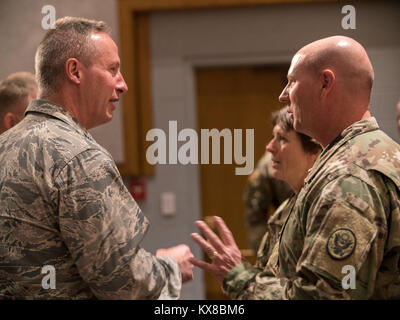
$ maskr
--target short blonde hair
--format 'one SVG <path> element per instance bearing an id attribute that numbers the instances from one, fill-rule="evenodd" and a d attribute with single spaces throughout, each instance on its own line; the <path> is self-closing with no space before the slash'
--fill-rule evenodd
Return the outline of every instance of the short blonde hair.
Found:
<path id="1" fill-rule="evenodd" d="M 37 89 L 37 84 L 35 80 L 35 76 L 29 72 L 18 72 L 8 75 L 4 80 L 0 82 L 0 117 L 2 118 L 7 112 L 12 111 L 13 107 L 19 104 L 30 95 L 33 91 Z"/>

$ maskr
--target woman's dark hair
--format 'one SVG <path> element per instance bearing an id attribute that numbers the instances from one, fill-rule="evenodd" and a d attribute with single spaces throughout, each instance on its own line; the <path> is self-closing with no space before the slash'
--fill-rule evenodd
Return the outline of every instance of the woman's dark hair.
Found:
<path id="1" fill-rule="evenodd" d="M 305 152 L 309 153 L 314 154 L 318 152 L 322 149 L 321 145 L 315 140 L 308 136 L 298 132 L 294 129 L 293 124 L 293 120 L 291 116 L 287 111 L 286 106 L 278 111 L 272 112 L 271 114 L 271 118 L 273 126 L 279 125 L 284 131 L 294 130 L 299 137 L 303 148 Z"/>

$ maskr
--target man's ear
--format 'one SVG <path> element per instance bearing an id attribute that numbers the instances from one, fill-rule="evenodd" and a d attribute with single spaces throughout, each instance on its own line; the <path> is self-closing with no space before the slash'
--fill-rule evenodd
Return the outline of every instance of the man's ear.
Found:
<path id="1" fill-rule="evenodd" d="M 81 80 L 82 74 L 82 64 L 75 58 L 70 58 L 66 61 L 65 66 L 65 70 L 68 81 L 69 80 L 76 84 L 79 84 Z"/>
<path id="2" fill-rule="evenodd" d="M 321 90 L 321 96 L 322 94 L 330 92 L 334 85 L 335 81 L 335 75 L 333 71 L 329 69 L 326 69 L 322 71 L 320 76 Z"/>
<path id="3" fill-rule="evenodd" d="M 15 114 L 11 112 L 7 112 L 3 119 L 3 125 L 5 130 L 8 130 L 14 126 L 19 122 L 19 120 Z"/>

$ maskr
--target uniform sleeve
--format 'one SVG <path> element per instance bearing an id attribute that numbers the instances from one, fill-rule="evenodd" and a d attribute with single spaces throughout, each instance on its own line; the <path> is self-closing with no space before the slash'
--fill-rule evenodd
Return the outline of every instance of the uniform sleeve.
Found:
<path id="1" fill-rule="evenodd" d="M 349 176 L 338 178 L 327 185 L 322 192 L 321 196 L 312 204 L 308 212 L 306 227 L 306 235 L 302 253 L 296 268 L 297 275 L 302 276 L 302 282 L 294 283 L 293 288 L 284 292 L 289 298 L 306 295 L 315 298 L 336 299 L 368 299 L 372 297 L 375 287 L 378 270 L 383 258 L 385 242 L 387 235 L 387 219 L 386 215 L 389 211 L 389 199 L 387 195 L 387 190 L 380 175 L 371 172 L 368 178 L 371 183 L 367 183 L 357 177 Z"/>
<path id="2" fill-rule="evenodd" d="M 278 249 L 278 244 L 276 244 L 267 265 L 262 269 L 256 266 L 252 267 L 249 263 L 245 262 L 239 264 L 229 271 L 223 282 L 223 289 L 227 295 L 233 299 L 244 300 L 278 300 L 282 299 L 282 279 L 276 276 L 276 260 Z"/>
<path id="3" fill-rule="evenodd" d="M 124 185 L 121 177 L 112 159 L 100 151 L 94 150 L 87 150 L 71 160 L 58 175 L 55 180 L 59 189 L 59 224 L 61 233 L 83 280 L 87 283 L 98 299 L 178 299 L 181 287 L 181 276 L 179 267 L 176 261 L 168 257 L 158 258 L 141 248 L 140 244 L 145 235 L 148 228 L 148 222 L 136 203 Z"/>
<path id="4" fill-rule="evenodd" d="M 258 250 L 256 263 L 254 267 L 246 262 L 237 265 L 227 274 L 223 282 L 223 289 L 232 299 L 255 300 L 273 300 L 282 299 L 282 280 L 277 277 L 278 254 L 279 246 L 279 237 L 280 231 L 290 212 L 294 204 L 295 198 L 290 198 L 283 203 L 270 218 L 268 223 L 269 229 L 265 234 Z"/>
<path id="5" fill-rule="evenodd" d="M 288 220 L 299 219 L 297 223 L 303 226 L 305 235 L 301 253 L 296 265 L 295 276 L 291 278 L 280 277 L 279 272 L 273 276 L 268 272 L 259 272 L 241 286 L 240 290 L 233 290 L 236 282 L 234 272 L 228 274 L 225 280 L 225 290 L 237 298 L 260 299 L 368 299 L 372 297 L 374 291 L 378 269 L 382 261 L 387 230 L 385 213 L 388 209 L 388 200 L 380 194 L 385 195 L 385 188 L 382 184 L 379 192 L 370 185 L 355 177 L 349 176 L 332 182 L 324 188 L 323 192 L 309 208 L 307 218 L 303 221 L 298 217 L 292 217 Z M 291 255 L 290 244 L 280 243 L 279 255 Z M 290 232 L 290 222 L 283 231 Z"/>

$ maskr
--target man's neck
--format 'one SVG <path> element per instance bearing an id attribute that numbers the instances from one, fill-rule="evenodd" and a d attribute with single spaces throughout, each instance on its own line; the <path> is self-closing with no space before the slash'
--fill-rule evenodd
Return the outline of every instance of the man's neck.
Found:
<path id="1" fill-rule="evenodd" d="M 61 106 L 65 109 L 76 118 L 81 125 L 82 125 L 78 110 L 78 104 L 75 99 L 73 94 L 68 92 L 68 90 L 59 90 L 59 93 L 53 94 L 42 95 L 38 98 L 40 99 L 44 99 L 55 103 Z"/>
<path id="2" fill-rule="evenodd" d="M 347 128 L 353 124 L 357 122 L 371 117 L 371 114 L 369 110 L 366 111 L 357 115 L 350 116 L 345 116 L 341 117 L 342 121 L 341 122 L 337 121 L 329 121 L 333 124 L 332 127 L 325 127 L 323 131 L 321 129 L 321 136 L 316 139 L 321 145 L 324 149 L 333 141 Z"/>

